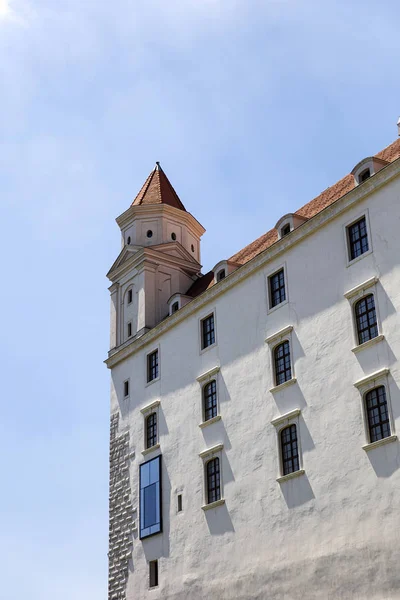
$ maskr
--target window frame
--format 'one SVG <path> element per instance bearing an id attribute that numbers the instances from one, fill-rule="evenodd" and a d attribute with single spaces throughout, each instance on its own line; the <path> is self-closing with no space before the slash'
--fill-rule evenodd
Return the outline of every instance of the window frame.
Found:
<path id="1" fill-rule="evenodd" d="M 362 447 L 366 452 L 377 447 L 391 442 L 397 440 L 395 426 L 395 422 L 393 417 L 390 384 L 390 368 L 383 368 L 369 375 L 354 383 L 354 387 L 358 390 L 360 396 L 362 421 L 363 421 L 365 443 Z M 383 386 L 385 389 L 386 400 L 390 427 L 390 436 L 374 442 L 370 442 L 370 436 L 368 416 L 366 406 L 366 395 L 374 389 Z"/>
<path id="2" fill-rule="evenodd" d="M 369 255 L 373 252 L 373 248 L 371 230 L 370 224 L 369 213 L 368 209 L 365 209 L 363 212 L 359 213 L 354 217 L 343 225 L 344 229 L 344 234 L 346 254 L 346 266 L 349 267 L 355 263 Z M 357 257 L 351 259 L 351 251 L 349 235 L 349 228 L 363 218 L 365 218 L 366 228 L 367 232 L 368 246 L 368 250 Z"/>
<path id="3" fill-rule="evenodd" d="M 150 450 L 154 448 L 158 443 L 158 432 L 159 426 L 158 419 L 158 415 L 157 411 L 150 411 L 145 418 L 145 450 Z M 153 431 L 151 439 L 155 442 L 149 445 L 149 428 L 152 428 Z M 149 426 L 149 421 L 153 416 L 153 423 Z M 155 435 L 153 434 L 155 429 Z"/>
<path id="4" fill-rule="evenodd" d="M 289 300 L 289 292 L 287 270 L 286 262 L 277 266 L 272 270 L 268 271 L 266 274 L 267 302 L 267 314 L 269 314 L 288 304 Z M 271 286 L 271 279 L 274 275 L 278 274 L 281 270 L 283 271 L 284 279 L 285 300 L 279 303 L 272 307 Z"/>
<path id="5" fill-rule="evenodd" d="M 289 325 L 266 338 L 265 343 L 267 343 L 269 347 L 271 371 L 272 385 L 269 391 L 272 393 L 279 391 L 290 385 L 294 384 L 298 381 L 295 376 L 295 364 L 292 339 L 293 325 Z M 289 343 L 290 357 L 291 379 L 277 385 L 276 383 L 275 360 L 275 351 L 277 347 L 286 341 Z"/>
<path id="6" fill-rule="evenodd" d="M 220 408 L 220 384 L 219 380 L 220 376 L 220 366 L 216 366 L 202 374 L 196 378 L 200 386 L 200 407 L 201 421 L 198 427 L 203 428 L 221 419 Z M 212 419 L 205 420 L 204 402 L 204 398 L 203 393 L 206 386 L 213 381 L 217 382 L 216 383 L 217 415 L 211 418 Z"/>
<path id="7" fill-rule="evenodd" d="M 380 384 L 364 393 L 363 397 L 364 403 L 364 408 L 366 416 L 366 424 L 368 427 L 368 440 L 370 444 L 376 443 L 384 440 L 392 435 L 392 431 L 390 422 L 388 401 L 387 400 L 386 388 L 384 384 Z M 370 420 L 371 410 L 368 406 L 369 397 L 375 392 L 378 397 L 378 406 L 380 407 L 385 404 L 386 404 L 387 419 L 383 421 L 381 418 L 381 410 L 379 410 L 379 421 L 378 425 L 381 431 L 382 431 L 384 424 L 388 424 L 389 434 L 379 439 L 373 440 L 372 437 L 374 427 Z M 378 390 L 384 390 L 384 403 L 380 401 Z"/>
<path id="8" fill-rule="evenodd" d="M 133 327 L 132 320 L 129 320 L 126 325 L 127 325 L 127 331 L 126 329 L 127 336 L 127 340 L 131 339 L 133 336 Z"/>
<path id="9" fill-rule="evenodd" d="M 152 384 L 159 380 L 161 375 L 160 346 L 156 346 L 150 351 L 146 353 L 145 358 L 145 388 Z M 157 352 L 157 377 L 149 380 L 149 360 L 150 356 Z"/>
<path id="10" fill-rule="evenodd" d="M 203 482 L 203 501 L 204 503 L 201 508 L 204 511 L 215 508 L 221 505 L 225 504 L 223 474 L 223 467 L 222 452 L 224 447 L 222 443 L 205 450 L 198 455 L 202 460 Z M 220 498 L 210 503 L 208 501 L 208 489 L 207 466 L 210 461 L 215 458 L 219 458 L 219 470 L 220 492 Z"/>
<path id="11" fill-rule="evenodd" d="M 354 346 L 352 349 L 352 353 L 357 353 L 368 347 L 380 342 L 385 338 L 383 334 L 379 308 L 378 285 L 379 281 L 378 276 L 374 276 L 344 293 L 344 297 L 349 301 L 351 313 Z M 378 335 L 361 344 L 359 343 L 357 323 L 355 312 L 355 306 L 360 300 L 371 293 L 374 298 L 375 310 L 378 333 Z"/>
<path id="12" fill-rule="evenodd" d="M 125 400 L 129 399 L 130 395 L 130 378 L 127 378 L 123 383 L 123 388 L 124 396 L 123 394 L 124 400 Z M 128 393 L 126 393 L 126 387 L 128 391 Z"/>
<path id="13" fill-rule="evenodd" d="M 144 456 L 153 452 L 160 448 L 160 407 L 161 403 L 158 399 L 143 407 L 140 411 L 143 416 L 143 446 L 142 455 Z M 147 447 L 147 419 L 152 413 L 156 413 L 157 431 L 156 429 L 157 437 L 156 444 L 150 447 Z"/>
<path id="14" fill-rule="evenodd" d="M 200 354 L 206 352 L 217 345 L 217 325 L 216 312 L 215 308 L 204 312 L 202 316 L 198 320 L 198 327 L 200 346 Z M 209 317 L 213 316 L 214 322 L 214 343 L 211 344 L 203 348 L 203 322 Z"/>
<path id="15" fill-rule="evenodd" d="M 374 339 L 379 336 L 379 330 L 376 306 L 375 295 L 371 292 L 370 292 L 358 299 L 353 303 L 353 309 L 354 313 L 353 317 L 355 322 L 355 326 L 357 335 L 357 341 L 359 346 L 372 341 Z M 366 310 L 362 315 L 358 314 L 358 307 L 364 301 L 366 305 Z M 363 315 L 366 315 L 367 319 L 367 327 L 361 328 Z M 369 316 L 372 311 L 375 316 L 375 321 L 371 326 L 369 320 Z M 367 307 L 367 299 L 372 297 L 373 303 L 373 309 Z M 364 332 L 368 332 L 368 338 L 364 341 L 360 340 L 360 338 Z M 371 336 L 371 331 L 374 327 L 376 330 L 376 335 Z"/>
<path id="16" fill-rule="evenodd" d="M 277 483 L 282 483 L 288 480 L 305 474 L 305 471 L 303 463 L 303 456 L 301 442 L 301 429 L 300 425 L 301 409 L 298 408 L 279 416 L 272 420 L 271 423 L 275 428 L 276 434 L 276 439 L 278 454 L 278 475 L 276 479 Z M 282 450 L 281 437 L 282 431 L 292 425 L 296 425 L 297 444 L 298 454 L 299 470 L 284 474 L 284 467 Z"/>
<path id="17" fill-rule="evenodd" d="M 133 300 L 133 287 L 129 287 L 127 290 L 126 294 L 127 298 L 127 305 L 128 305 L 132 304 Z"/>
<path id="18" fill-rule="evenodd" d="M 159 587 L 159 572 L 158 559 L 156 559 L 148 561 L 149 567 L 149 589 L 154 589 Z M 156 565 L 155 572 L 155 577 L 156 583 L 153 585 L 151 585 L 152 579 L 152 572 L 151 565 L 155 565 L 154 564 Z"/>

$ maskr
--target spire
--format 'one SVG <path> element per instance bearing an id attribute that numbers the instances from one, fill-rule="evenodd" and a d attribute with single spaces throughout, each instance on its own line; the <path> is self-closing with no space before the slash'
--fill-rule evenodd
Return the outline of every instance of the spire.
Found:
<path id="1" fill-rule="evenodd" d="M 165 204 L 184 211 L 186 210 L 183 204 L 180 200 L 173 187 L 162 169 L 159 162 L 156 162 L 156 165 L 154 169 L 150 174 L 132 204 L 132 206 L 144 205 Z"/>

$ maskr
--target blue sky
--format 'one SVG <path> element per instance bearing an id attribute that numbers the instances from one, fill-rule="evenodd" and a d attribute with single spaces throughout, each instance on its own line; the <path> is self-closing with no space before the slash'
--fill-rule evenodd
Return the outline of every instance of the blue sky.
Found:
<path id="1" fill-rule="evenodd" d="M 109 375 L 102 362 L 107 353 L 109 303 L 105 274 L 120 250 L 119 231 L 113 219 L 126 209 L 158 159 L 187 208 L 206 228 L 202 251 L 205 270 L 229 256 L 272 227 L 281 215 L 295 210 L 351 170 L 359 160 L 382 149 L 396 138 L 400 103 L 398 5 L 397 1 L 291 0 L 114 0 L 0 0 L 0 164 L 2 295 L 2 417 L 0 421 L 2 492 L 0 499 L 2 596 L 8 600 L 97 600 L 106 598 L 108 470 Z"/>

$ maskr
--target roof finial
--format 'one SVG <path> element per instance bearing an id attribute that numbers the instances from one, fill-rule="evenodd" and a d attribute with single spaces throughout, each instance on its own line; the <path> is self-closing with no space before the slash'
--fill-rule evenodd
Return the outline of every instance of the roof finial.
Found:
<path id="1" fill-rule="evenodd" d="M 160 164 L 160 162 L 158 161 L 156 161 L 156 170 L 160 170 L 161 169 Z"/>

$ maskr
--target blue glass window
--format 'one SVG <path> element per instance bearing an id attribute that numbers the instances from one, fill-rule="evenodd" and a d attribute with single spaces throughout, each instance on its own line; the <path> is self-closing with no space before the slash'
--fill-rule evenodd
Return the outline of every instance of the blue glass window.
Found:
<path id="1" fill-rule="evenodd" d="M 161 455 L 141 465 L 140 466 L 140 538 L 144 538 L 162 531 L 161 500 Z"/>

